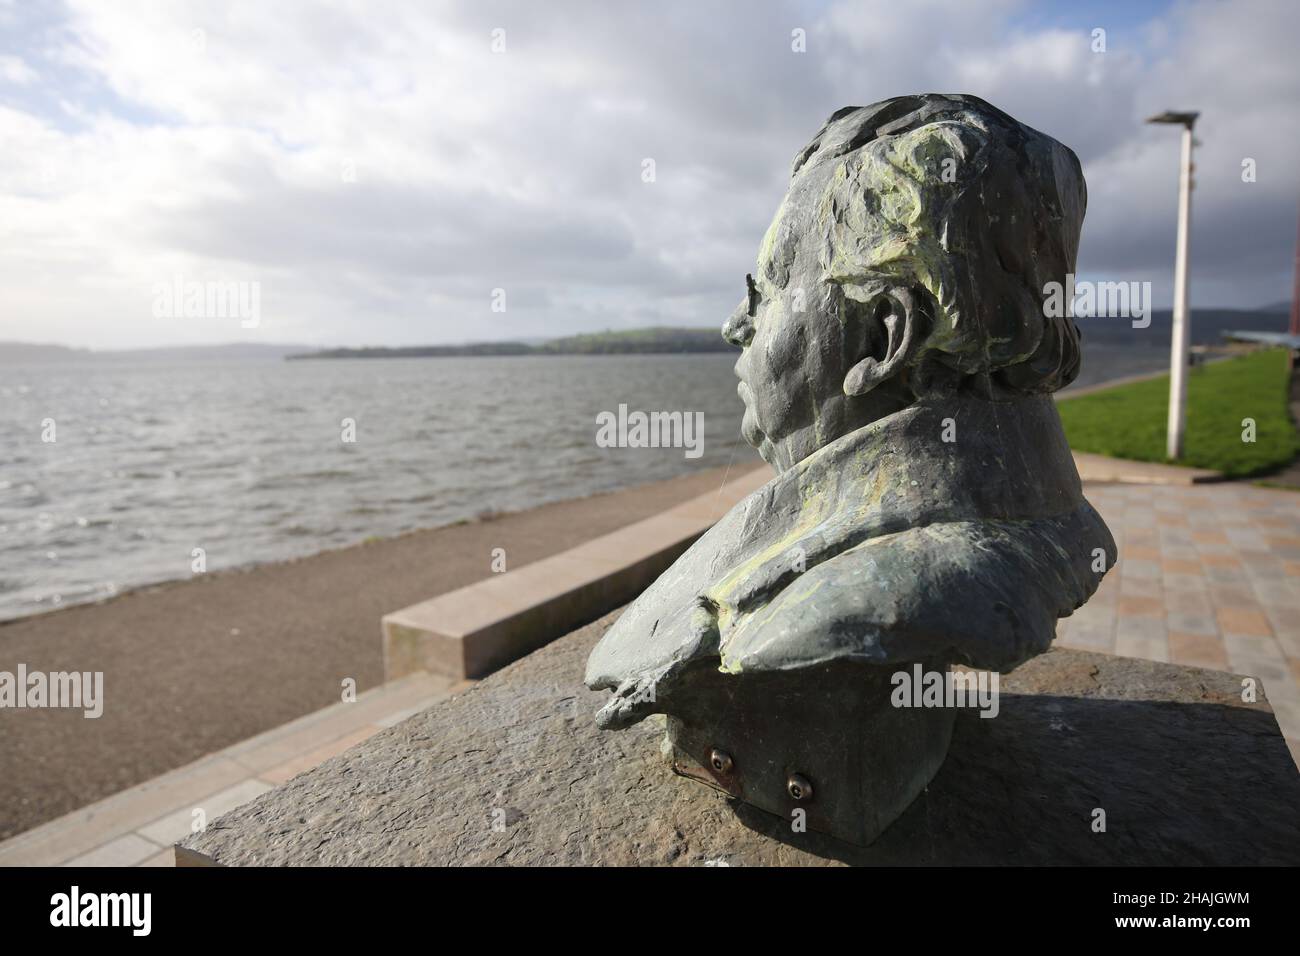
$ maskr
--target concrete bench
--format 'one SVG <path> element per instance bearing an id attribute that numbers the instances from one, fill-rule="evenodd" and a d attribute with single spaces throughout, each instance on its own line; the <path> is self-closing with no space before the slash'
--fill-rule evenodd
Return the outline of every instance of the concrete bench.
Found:
<path id="1" fill-rule="evenodd" d="M 578 547 L 385 615 L 382 620 L 385 679 L 391 681 L 420 670 L 460 679 L 480 677 L 623 604 L 639 594 L 724 513 L 770 479 L 773 473 L 766 466 L 740 475 L 713 492 L 695 498 L 662 513 L 587 542 Z"/>

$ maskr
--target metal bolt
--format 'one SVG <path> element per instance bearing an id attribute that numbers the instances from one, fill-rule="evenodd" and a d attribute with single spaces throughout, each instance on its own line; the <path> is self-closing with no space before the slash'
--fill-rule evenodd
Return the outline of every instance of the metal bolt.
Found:
<path id="1" fill-rule="evenodd" d="M 791 773 L 787 781 L 787 789 L 791 798 L 797 801 L 810 800 L 813 795 L 813 786 L 808 779 L 797 773 Z"/>
<path id="2" fill-rule="evenodd" d="M 710 758 L 711 765 L 716 772 L 723 773 L 728 773 L 733 769 L 734 765 L 732 757 L 726 752 L 715 748 L 711 753 Z"/>

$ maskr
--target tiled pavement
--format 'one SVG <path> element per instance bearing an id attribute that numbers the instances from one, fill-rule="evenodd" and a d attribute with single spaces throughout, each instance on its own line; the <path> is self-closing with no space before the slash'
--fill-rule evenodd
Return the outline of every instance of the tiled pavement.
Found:
<path id="1" fill-rule="evenodd" d="M 420 672 L 362 693 L 353 702 L 342 702 L 305 716 L 0 843 L 0 866 L 51 865 L 119 866 L 171 865 L 171 846 L 189 834 L 199 811 L 208 822 L 386 728 L 472 684 Z"/>
<path id="2" fill-rule="evenodd" d="M 1300 761 L 1300 493 L 1224 483 L 1188 486 L 1086 485 L 1085 494 L 1106 520 L 1118 544 L 1119 560 L 1091 601 L 1057 627 L 1060 645 L 1236 672 L 1259 678 L 1294 756 Z"/>

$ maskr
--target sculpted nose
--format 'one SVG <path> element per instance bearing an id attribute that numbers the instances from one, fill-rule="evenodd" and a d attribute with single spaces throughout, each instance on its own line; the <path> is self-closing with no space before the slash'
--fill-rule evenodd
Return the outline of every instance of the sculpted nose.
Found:
<path id="1" fill-rule="evenodd" d="M 749 313 L 749 304 L 747 300 L 742 300 L 733 313 L 722 326 L 722 337 L 731 344 L 741 348 L 748 346 L 754 335 L 754 329 L 752 319 Z"/>

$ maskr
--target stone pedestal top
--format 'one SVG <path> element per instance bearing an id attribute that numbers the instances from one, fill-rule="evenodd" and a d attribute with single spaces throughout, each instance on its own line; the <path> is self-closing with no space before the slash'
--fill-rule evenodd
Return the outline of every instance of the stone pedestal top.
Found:
<path id="1" fill-rule="evenodd" d="M 737 803 L 700 784 L 672 775 L 659 751 L 664 727 L 657 717 L 619 733 L 598 732 L 591 716 L 606 697 L 582 687 L 584 665 L 591 648 L 617 616 L 617 611 L 506 667 L 465 692 L 408 719 L 213 822 L 182 845 L 223 865 L 535 865 L 1000 864 L 1239 865 L 1300 863 L 1300 780 L 1268 704 L 1241 702 L 1242 678 L 1226 673 L 1072 650 L 1055 649 L 1003 677 L 999 716 L 982 720 L 973 709 L 959 712 L 948 759 L 923 795 L 869 848 L 853 847 L 813 833 L 793 833 L 789 822 Z M 1105 813 L 1105 832 L 1093 832 L 1098 808 Z"/>

